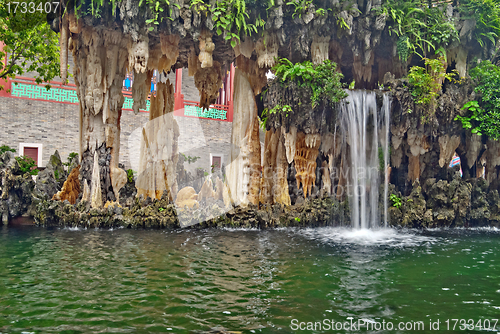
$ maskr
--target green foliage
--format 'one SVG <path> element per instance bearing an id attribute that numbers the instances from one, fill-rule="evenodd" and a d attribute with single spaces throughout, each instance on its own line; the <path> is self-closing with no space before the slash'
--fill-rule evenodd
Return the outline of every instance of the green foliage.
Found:
<path id="1" fill-rule="evenodd" d="M 54 170 L 54 176 L 57 181 L 59 181 L 60 176 L 58 170 Z"/>
<path id="2" fill-rule="evenodd" d="M 11 148 L 10 147 L 6 145 L 2 145 L 1 147 L 0 145 L 0 155 L 2 155 L 6 152 L 8 151 L 11 152 L 15 153 L 16 151 L 15 149 Z"/>
<path id="3" fill-rule="evenodd" d="M 424 58 L 426 68 L 415 66 L 411 67 L 408 76 L 409 84 L 411 85 L 410 90 L 411 94 L 414 98 L 417 104 L 423 104 L 430 107 L 430 111 L 431 115 L 435 111 L 436 98 L 438 97 L 441 86 L 445 79 L 452 80 L 456 74 L 456 72 L 446 74 L 446 59 L 442 56 L 435 59 Z"/>
<path id="4" fill-rule="evenodd" d="M 39 170 L 35 168 L 37 166 L 34 160 L 31 158 L 27 156 L 21 156 L 15 158 L 19 165 L 20 169 L 23 173 L 27 173 L 28 172 L 32 175 L 37 175 L 39 171 Z"/>
<path id="5" fill-rule="evenodd" d="M 308 9 L 312 4 L 313 6 L 313 1 L 311 0 L 292 0 L 288 2 L 285 5 L 294 6 L 294 11 L 291 18 L 295 18 L 296 15 L 302 16 Z M 315 14 L 319 16 L 321 16 L 326 15 L 327 11 L 331 11 L 333 9 L 329 8 L 325 9 L 326 8 L 319 8 L 315 9 Z"/>
<path id="6" fill-rule="evenodd" d="M 481 95 L 480 101 L 471 101 L 465 104 L 462 109 L 470 112 L 465 116 L 457 116 L 454 120 L 461 121 L 464 129 L 471 129 L 471 132 L 480 135 L 486 135 L 491 139 L 496 140 L 500 138 L 500 68 L 496 66 L 489 61 L 483 61 L 476 67 L 470 71 L 471 76 L 477 85 L 475 91 Z"/>
<path id="7" fill-rule="evenodd" d="M 380 171 L 384 171 L 386 167 L 386 164 L 383 162 L 385 161 L 384 156 L 384 151 L 383 147 L 379 146 L 378 149 L 379 168 Z M 389 146 L 388 154 L 388 158 L 390 159 L 391 153 L 391 149 Z M 387 164 L 389 163 L 387 160 Z"/>
<path id="8" fill-rule="evenodd" d="M 180 154 L 184 159 L 185 162 L 186 160 L 189 164 L 194 163 L 199 159 L 201 158 L 197 156 L 193 157 L 184 155 L 186 154 L 181 153 Z"/>
<path id="9" fill-rule="evenodd" d="M 263 27 L 266 22 L 259 17 L 254 23 L 247 22 L 249 15 L 247 11 L 247 6 L 245 0 L 219 0 L 213 5 L 202 0 L 191 0 L 190 7 L 194 7 L 205 15 L 210 14 L 217 34 L 221 36 L 224 32 L 224 37 L 226 41 L 230 40 L 231 46 L 235 47 L 238 41 L 239 43 L 241 35 L 251 35 L 253 32 L 258 33 L 258 27 Z"/>
<path id="10" fill-rule="evenodd" d="M 161 213 L 165 211 L 166 209 L 162 207 L 161 207 L 157 209 L 159 210 L 158 211 Z"/>
<path id="11" fill-rule="evenodd" d="M 15 3 L 1 0 L 0 3 L 0 40 L 5 43 L 4 51 L 0 51 L 0 79 L 14 78 L 17 75 L 21 75 L 27 72 L 36 72 L 35 79 L 37 83 L 48 82 L 59 74 L 59 46 L 57 34 L 52 31 L 46 21 L 46 16 L 45 9 L 39 6 L 45 5 L 45 1 L 39 0 L 34 0 L 30 2 L 22 2 L 29 5 L 26 10 L 20 5 L 16 8 Z M 31 2 L 36 10 L 32 12 Z M 55 11 L 55 5 L 50 8 Z M 50 89 L 49 84 L 46 89 Z M 0 85 L 0 89 L 5 88 Z M 44 9 L 41 11 L 37 9 Z"/>
<path id="12" fill-rule="evenodd" d="M 261 115 L 260 120 L 261 118 L 260 126 L 264 131 L 266 128 L 268 117 L 270 114 L 283 113 L 287 117 L 292 110 L 291 106 L 287 105 L 280 106 L 282 105 L 278 104 L 270 110 L 267 108 L 264 109 Z"/>
<path id="13" fill-rule="evenodd" d="M 299 217 L 295 217 L 294 220 L 299 223 L 300 223 L 301 219 Z"/>
<path id="14" fill-rule="evenodd" d="M 321 64 L 315 66 L 309 61 L 294 64 L 285 58 L 281 58 L 276 63 L 272 70 L 279 80 L 281 80 L 283 83 L 292 81 L 296 82 L 299 87 L 309 87 L 312 91 L 311 99 L 313 108 L 317 106 L 321 100 L 329 100 L 331 104 L 338 102 L 348 95 L 342 88 L 341 80 L 343 77 L 342 73 L 336 71 L 336 63 L 326 60 Z"/>
<path id="15" fill-rule="evenodd" d="M 394 194 L 391 194 L 389 197 L 392 203 L 392 206 L 396 208 L 400 208 L 402 204 L 402 202 L 401 198 Z"/>
<path id="16" fill-rule="evenodd" d="M 165 16 L 161 14 L 166 10 L 170 13 L 167 15 L 168 19 L 173 20 L 171 17 L 172 8 L 171 4 L 169 0 L 140 0 L 139 3 L 139 8 L 144 1 L 145 1 L 153 16 L 151 19 L 146 20 L 146 24 L 152 25 L 147 29 L 151 31 L 154 30 L 154 25 L 159 25 L 163 20 Z M 174 2 L 173 5 L 180 9 L 180 5 Z M 113 7 L 113 13 L 116 11 Z M 116 2 L 113 1 L 114 7 Z M 103 0 L 97 0 L 102 1 Z"/>
<path id="17" fill-rule="evenodd" d="M 68 155 L 67 162 L 63 162 L 62 164 L 68 167 L 70 166 L 73 159 L 78 156 L 78 153 L 74 152 L 72 152 Z"/>
<path id="18" fill-rule="evenodd" d="M 500 0 L 463 0 L 459 8 L 463 17 L 463 18 L 475 20 L 476 24 L 474 32 L 475 37 L 482 48 L 487 43 L 496 44 L 496 40 L 500 35 Z"/>
<path id="19" fill-rule="evenodd" d="M 378 10 L 380 14 L 385 14 L 390 20 L 389 33 L 394 34 L 399 37 L 397 41 L 397 52 L 401 61 L 406 62 L 410 55 L 414 53 L 423 58 L 427 53 L 432 52 L 440 47 L 445 47 L 451 44 L 455 40 L 459 39 L 458 33 L 453 23 L 444 14 L 444 10 L 445 6 L 431 6 L 427 0 L 413 0 L 407 1 L 393 0 L 389 0 L 384 3 L 382 8 Z"/>
<path id="20" fill-rule="evenodd" d="M 134 179 L 134 171 L 131 169 L 129 169 L 125 172 L 127 172 L 127 177 L 128 183 L 133 183 Z"/>

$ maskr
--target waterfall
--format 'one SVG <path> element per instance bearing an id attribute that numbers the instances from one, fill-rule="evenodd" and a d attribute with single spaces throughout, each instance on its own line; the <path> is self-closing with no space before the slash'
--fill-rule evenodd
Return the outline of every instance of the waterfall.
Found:
<path id="1" fill-rule="evenodd" d="M 353 228 L 376 228 L 380 226 L 381 218 L 379 210 L 380 169 L 383 165 L 384 183 L 384 225 L 387 226 L 387 194 L 388 176 L 386 171 L 389 157 L 389 117 L 390 101 L 388 96 L 384 93 L 381 111 L 377 110 L 376 94 L 372 91 L 363 91 L 357 90 L 348 92 L 348 97 L 341 103 L 340 114 L 340 120 L 343 142 L 343 158 L 345 162 L 343 173 L 347 176 L 346 184 L 344 188 L 349 200 L 351 211 L 351 219 Z"/>

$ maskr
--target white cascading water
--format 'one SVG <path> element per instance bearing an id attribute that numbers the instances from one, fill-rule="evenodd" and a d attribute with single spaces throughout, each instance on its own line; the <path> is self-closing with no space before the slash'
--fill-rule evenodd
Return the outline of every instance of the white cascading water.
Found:
<path id="1" fill-rule="evenodd" d="M 343 133 L 343 156 L 347 158 L 347 168 L 343 172 L 347 177 L 346 191 L 351 208 L 351 219 L 353 228 L 376 228 L 380 226 L 381 216 L 378 209 L 380 181 L 380 172 L 379 149 L 383 152 L 384 180 L 384 225 L 387 226 L 387 214 L 388 176 L 386 171 L 389 153 L 389 120 L 390 100 L 386 93 L 383 97 L 383 105 L 379 113 L 377 109 L 376 94 L 372 91 L 354 90 L 356 91 L 348 91 L 348 97 L 341 103 L 340 116 L 341 129 Z"/>

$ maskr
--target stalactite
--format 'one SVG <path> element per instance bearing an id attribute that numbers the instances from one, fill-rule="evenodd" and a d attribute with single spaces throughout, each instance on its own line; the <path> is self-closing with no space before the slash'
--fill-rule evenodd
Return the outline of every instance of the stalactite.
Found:
<path id="1" fill-rule="evenodd" d="M 68 15 L 63 15 L 61 21 L 60 34 L 59 38 L 60 52 L 60 73 L 62 80 L 63 84 L 67 83 L 68 58 L 68 51 L 69 29 Z"/>
<path id="2" fill-rule="evenodd" d="M 277 149 L 276 156 L 274 186 L 273 197 L 273 203 L 278 204 L 287 205 L 285 206 L 291 205 L 291 201 L 290 197 L 287 177 L 288 169 L 288 164 L 286 156 L 286 149 L 284 143 L 284 137 L 280 133 L 280 131 L 276 131 L 279 137 L 277 145 Z"/>
<path id="3" fill-rule="evenodd" d="M 87 26 L 82 28 L 81 33 L 73 36 L 70 47 L 74 58 L 74 77 L 80 104 L 80 154 L 82 158 L 80 174 L 83 180 L 90 181 L 94 172 L 92 159 L 97 149 L 102 149 L 110 153 L 110 160 L 101 162 L 101 184 L 107 189 L 101 189 L 101 198 L 106 201 L 116 199 L 115 194 L 109 189 L 113 184 L 117 186 L 123 179 L 125 172 L 118 168 L 120 141 L 120 124 L 121 110 L 124 100 L 122 89 L 128 55 L 126 46 L 128 41 L 123 38 L 119 29 L 97 29 Z M 108 159 L 107 154 L 100 159 Z M 113 168 L 118 172 L 112 173 Z"/>
<path id="4" fill-rule="evenodd" d="M 456 150 L 460 143 L 460 137 L 455 135 L 451 136 L 447 135 L 441 135 L 438 140 L 440 148 L 439 164 L 441 168 L 447 165 L 451 160 Z"/>
<path id="5" fill-rule="evenodd" d="M 260 182 L 261 168 L 261 148 L 259 136 L 259 122 L 258 117 L 254 114 L 254 119 L 250 126 L 252 126 L 250 130 L 250 136 L 248 145 L 249 151 L 250 175 L 250 180 L 249 184 L 248 197 L 249 202 L 257 205 L 259 202 Z"/>
<path id="6" fill-rule="evenodd" d="M 260 164 L 260 143 L 258 139 L 258 124 L 257 107 L 254 94 L 251 86 L 246 76 L 238 69 L 236 69 L 234 80 L 234 105 L 232 129 L 231 142 L 232 146 L 231 151 L 231 162 L 226 169 L 226 179 L 231 202 L 237 204 L 246 205 L 251 199 L 253 204 L 257 204 L 255 190 L 258 186 L 260 179 L 259 173 L 255 169 L 259 170 Z M 249 198 L 248 194 L 252 194 Z"/>
<path id="7" fill-rule="evenodd" d="M 282 127 L 282 131 L 284 138 L 284 143 L 286 150 L 286 157 L 289 165 L 293 162 L 296 150 L 296 145 L 297 129 L 294 125 L 290 127 L 290 132 L 286 133 L 285 132 L 285 127 Z"/>
<path id="8" fill-rule="evenodd" d="M 281 133 L 281 131 L 276 131 L 273 129 L 269 129 L 271 130 L 266 131 L 264 149 L 264 159 L 262 169 L 262 176 L 260 186 L 260 196 L 259 201 L 263 204 L 272 204 L 274 195 L 274 185 L 276 169 L 277 154 L 278 144 Z"/>
<path id="9" fill-rule="evenodd" d="M 413 156 L 417 156 L 422 155 L 428 152 L 430 148 L 430 144 L 429 143 L 428 138 L 426 135 L 418 133 L 418 131 L 417 130 L 409 129 L 407 133 L 407 143 L 410 147 L 410 151 Z"/>
<path id="10" fill-rule="evenodd" d="M 207 68 L 202 68 L 197 71 L 194 76 L 195 84 L 200 93 L 200 107 L 205 109 L 209 109 L 210 105 L 215 103 L 222 83 L 221 67 L 220 62 L 214 61 L 212 66 Z"/>
<path id="11" fill-rule="evenodd" d="M 353 67 L 354 78 L 357 83 L 370 83 L 372 79 L 374 61 L 375 57 L 372 53 L 367 63 L 365 63 L 361 56 L 354 56 Z M 371 53 L 374 51 L 367 51 Z"/>
<path id="12" fill-rule="evenodd" d="M 468 164 L 468 169 L 472 168 L 472 167 L 476 161 L 480 152 L 481 148 L 483 145 L 481 139 L 481 137 L 475 134 L 467 134 L 466 137 L 466 156 Z"/>
<path id="13" fill-rule="evenodd" d="M 191 47 L 190 54 L 188 58 L 188 75 L 190 76 L 194 76 L 199 69 L 201 69 L 201 64 L 198 58 L 194 49 L 194 47 Z"/>
<path id="14" fill-rule="evenodd" d="M 133 70 L 137 73 L 142 73 L 146 72 L 148 63 L 149 55 L 149 38 L 147 34 L 138 36 L 134 41 L 134 39 L 130 39 L 127 46 L 128 52 L 128 63 L 129 71 Z"/>
<path id="15" fill-rule="evenodd" d="M 484 157 L 486 161 L 485 179 L 490 183 L 494 181 L 498 180 L 498 172 L 497 167 L 500 166 L 500 142 L 495 140 L 489 139 L 486 144 L 487 148 L 485 152 Z"/>
<path id="16" fill-rule="evenodd" d="M 321 175 L 323 184 L 322 191 L 325 193 L 329 196 L 331 195 L 332 184 L 331 181 L 328 162 L 324 160 L 322 163 L 322 173 Z"/>
<path id="17" fill-rule="evenodd" d="M 278 51 L 279 45 L 276 36 L 265 33 L 265 36 L 259 39 L 256 44 L 255 49 L 258 56 L 257 61 L 260 68 L 270 68 L 275 65 L 275 61 L 278 57 Z"/>
<path id="18" fill-rule="evenodd" d="M 336 195 L 336 199 L 340 201 L 344 199 L 347 194 L 346 193 L 347 180 L 345 171 L 346 171 L 346 155 L 342 156 L 341 157 L 339 179 L 337 187 Z"/>
<path id="19" fill-rule="evenodd" d="M 167 72 L 171 70 L 170 69 L 177 61 L 179 54 L 179 47 L 178 45 L 180 40 L 180 36 L 176 35 L 168 35 L 160 34 L 161 50 L 163 54 L 159 61 L 158 70 L 163 70 Z"/>
<path id="20" fill-rule="evenodd" d="M 76 166 L 71 172 L 67 179 L 64 183 L 62 189 L 53 196 L 51 200 L 56 200 L 63 201 L 67 200 L 70 204 L 74 205 L 80 193 L 80 182 L 78 178 L 79 174 L 80 166 Z"/>
<path id="21" fill-rule="evenodd" d="M 267 74 L 267 69 L 259 67 L 255 61 L 247 58 L 241 55 L 236 58 L 235 64 L 246 76 L 248 81 L 249 81 L 253 91 L 256 96 L 261 93 L 263 87 L 267 85 L 267 79 L 266 72 Z"/>
<path id="22" fill-rule="evenodd" d="M 234 46 L 235 57 L 237 57 L 240 55 L 242 55 L 249 59 L 251 58 L 253 51 L 255 47 L 253 40 L 248 36 L 244 37 L 242 42 L 236 44 L 235 48 Z"/>
<path id="23" fill-rule="evenodd" d="M 316 35 L 313 40 L 312 44 L 311 45 L 311 56 L 313 64 L 316 65 L 323 63 L 324 61 L 329 59 L 328 55 L 329 49 L 330 36 L 321 37 Z"/>
<path id="24" fill-rule="evenodd" d="M 85 27 L 82 35 L 84 42 L 88 47 L 88 56 L 86 70 L 87 85 L 85 93 L 85 102 L 86 106 L 94 115 L 98 115 L 102 110 L 104 99 L 104 93 L 102 84 L 103 70 L 103 65 L 100 57 L 103 46 L 101 37 L 97 30 Z"/>
<path id="25" fill-rule="evenodd" d="M 151 85 L 151 79 L 153 71 L 147 72 L 134 72 L 134 80 L 132 88 L 133 108 L 134 113 L 138 114 L 141 109 L 144 110 L 147 108 L 147 98 L 149 94 Z"/>
<path id="26" fill-rule="evenodd" d="M 208 30 L 203 30 L 200 35 L 199 40 L 199 50 L 200 48 L 199 60 L 201 63 L 201 68 L 207 68 L 212 67 L 213 63 L 212 53 L 215 49 L 215 45 L 212 41 L 212 35 Z"/>
<path id="27" fill-rule="evenodd" d="M 409 157 L 408 172 L 408 176 L 409 180 L 413 183 L 416 179 L 419 179 L 421 171 L 420 168 L 420 157 L 418 156 L 410 155 Z"/>
<path id="28" fill-rule="evenodd" d="M 459 74 L 460 78 L 466 77 L 467 73 L 467 50 L 463 47 L 459 46 L 459 47 L 447 50 L 447 65 L 451 67 L 453 63 L 455 63 L 455 67 Z"/>
<path id="29" fill-rule="evenodd" d="M 175 170 L 178 159 L 178 145 L 177 141 L 179 134 L 179 128 L 173 116 L 174 102 L 174 94 L 173 85 L 167 80 L 166 84 L 162 83 L 158 83 L 156 96 L 151 96 L 151 100 L 149 118 L 150 119 L 142 131 L 141 150 L 139 170 L 139 175 L 136 182 L 136 186 L 138 190 L 137 195 L 142 195 L 158 199 L 162 197 L 164 191 L 169 191 L 171 199 L 175 198 L 177 190 L 177 184 Z"/>
<path id="30" fill-rule="evenodd" d="M 157 69 L 160 70 L 158 71 L 164 70 L 159 68 L 159 62 L 163 55 L 160 45 L 155 45 L 154 47 L 150 48 L 149 52 L 149 56 L 147 66 L 147 70 L 149 71 L 153 71 Z"/>
<path id="31" fill-rule="evenodd" d="M 83 19 L 79 18 L 77 19 L 74 13 L 69 13 L 68 17 L 69 25 L 69 31 L 74 34 L 78 34 L 82 31 L 83 25 Z"/>
<path id="32" fill-rule="evenodd" d="M 98 162 L 99 157 L 96 150 L 94 154 L 94 160 L 92 176 L 91 185 L 91 207 L 94 208 L 101 208 L 103 204 L 102 200 L 102 196 L 100 178 L 101 180 L 100 174 L 100 170 Z"/>
<path id="33" fill-rule="evenodd" d="M 329 155 L 333 154 L 336 150 L 336 146 L 340 147 L 340 145 L 339 141 L 336 141 L 335 135 L 330 133 L 326 133 L 322 135 L 321 140 L 321 144 L 320 151 L 325 155 Z"/>
<path id="34" fill-rule="evenodd" d="M 297 188 L 302 184 L 305 199 L 312 192 L 312 186 L 315 185 L 316 176 L 315 172 L 316 168 L 316 159 L 319 153 L 319 147 L 321 143 L 321 136 L 318 134 L 305 134 L 301 132 L 298 132 L 296 142 L 296 153 L 294 159 L 296 172 Z"/>

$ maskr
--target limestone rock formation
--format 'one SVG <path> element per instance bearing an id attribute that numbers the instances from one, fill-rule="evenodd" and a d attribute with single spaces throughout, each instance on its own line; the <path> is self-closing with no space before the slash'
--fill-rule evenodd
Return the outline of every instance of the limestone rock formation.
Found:
<path id="1" fill-rule="evenodd" d="M 258 56 L 257 61 L 259 68 L 269 68 L 275 65 L 275 59 L 278 58 L 278 50 L 279 46 L 277 38 L 274 34 L 269 34 L 265 33 L 265 36 L 259 39 L 256 44 L 255 49 Z"/>
<path id="2" fill-rule="evenodd" d="M 176 206 L 182 208 L 187 207 L 191 208 L 195 207 L 199 207 L 198 199 L 198 195 L 197 195 L 195 190 L 191 187 L 185 187 L 178 192 L 177 197 L 175 201 Z"/>
<path id="3" fill-rule="evenodd" d="M 236 69 L 234 81 L 234 105 L 231 144 L 231 162 L 227 167 L 227 173 L 226 177 L 227 183 L 230 193 L 230 200 L 236 204 L 245 205 L 249 203 L 258 204 L 258 192 L 260 180 L 260 143 L 258 135 L 258 129 L 259 125 L 257 113 L 257 107 L 254 94 L 250 83 L 244 74 L 238 69 Z"/>
<path id="4" fill-rule="evenodd" d="M 200 53 L 198 57 L 201 64 L 201 69 L 212 67 L 213 61 L 212 53 L 215 49 L 215 45 L 212 41 L 212 34 L 206 30 L 203 30 L 200 35 L 199 40 L 199 45 Z"/>
<path id="5" fill-rule="evenodd" d="M 64 183 L 62 189 L 53 196 L 51 200 L 68 201 L 74 205 L 80 193 L 80 182 L 78 178 L 79 174 L 80 166 L 76 166 L 71 172 L 67 179 Z"/>
<path id="6" fill-rule="evenodd" d="M 2 155 L 0 155 L 0 212 L 1 224 L 7 225 L 10 219 L 16 217 L 23 215 L 33 215 L 35 200 L 32 194 L 35 186 L 35 183 L 29 173 L 22 173 L 16 160 L 12 152 L 6 152 Z"/>
<path id="7" fill-rule="evenodd" d="M 94 154 L 94 161 L 92 177 L 91 181 L 90 198 L 91 208 L 101 208 L 103 204 L 102 194 L 101 189 L 101 184 L 100 169 L 98 161 L 100 159 L 96 151 Z"/>
<path id="8" fill-rule="evenodd" d="M 195 85 L 200 93 L 200 106 L 204 109 L 209 109 L 211 104 L 215 103 L 218 96 L 219 90 L 222 84 L 221 64 L 215 60 L 212 65 L 209 67 L 202 68 L 196 71 L 194 77 L 195 81 Z"/>
<path id="9" fill-rule="evenodd" d="M 151 96 L 151 104 L 149 117 L 149 121 L 142 130 L 140 162 L 136 184 L 138 190 L 137 195 L 142 195 L 153 198 L 160 199 L 165 191 L 169 192 L 171 201 L 175 197 L 177 190 L 176 170 L 178 159 L 178 147 L 177 140 L 179 136 L 179 128 L 173 116 L 174 102 L 174 94 L 173 87 L 168 80 L 166 84 L 158 83 L 156 96 Z"/>
<path id="10" fill-rule="evenodd" d="M 213 189 L 213 187 L 211 179 L 207 179 L 204 183 L 199 193 L 198 194 L 198 201 L 202 201 L 204 199 L 211 198 L 215 198 L 216 193 L 215 192 Z"/>
<path id="11" fill-rule="evenodd" d="M 297 133 L 296 147 L 296 151 L 294 159 L 296 172 L 297 187 L 299 187 L 301 183 L 305 197 L 311 194 L 312 188 L 316 181 L 316 165 L 317 167 L 316 159 L 319 153 L 319 149 L 321 142 L 321 137 L 317 134 L 305 134 L 301 132 Z"/>

